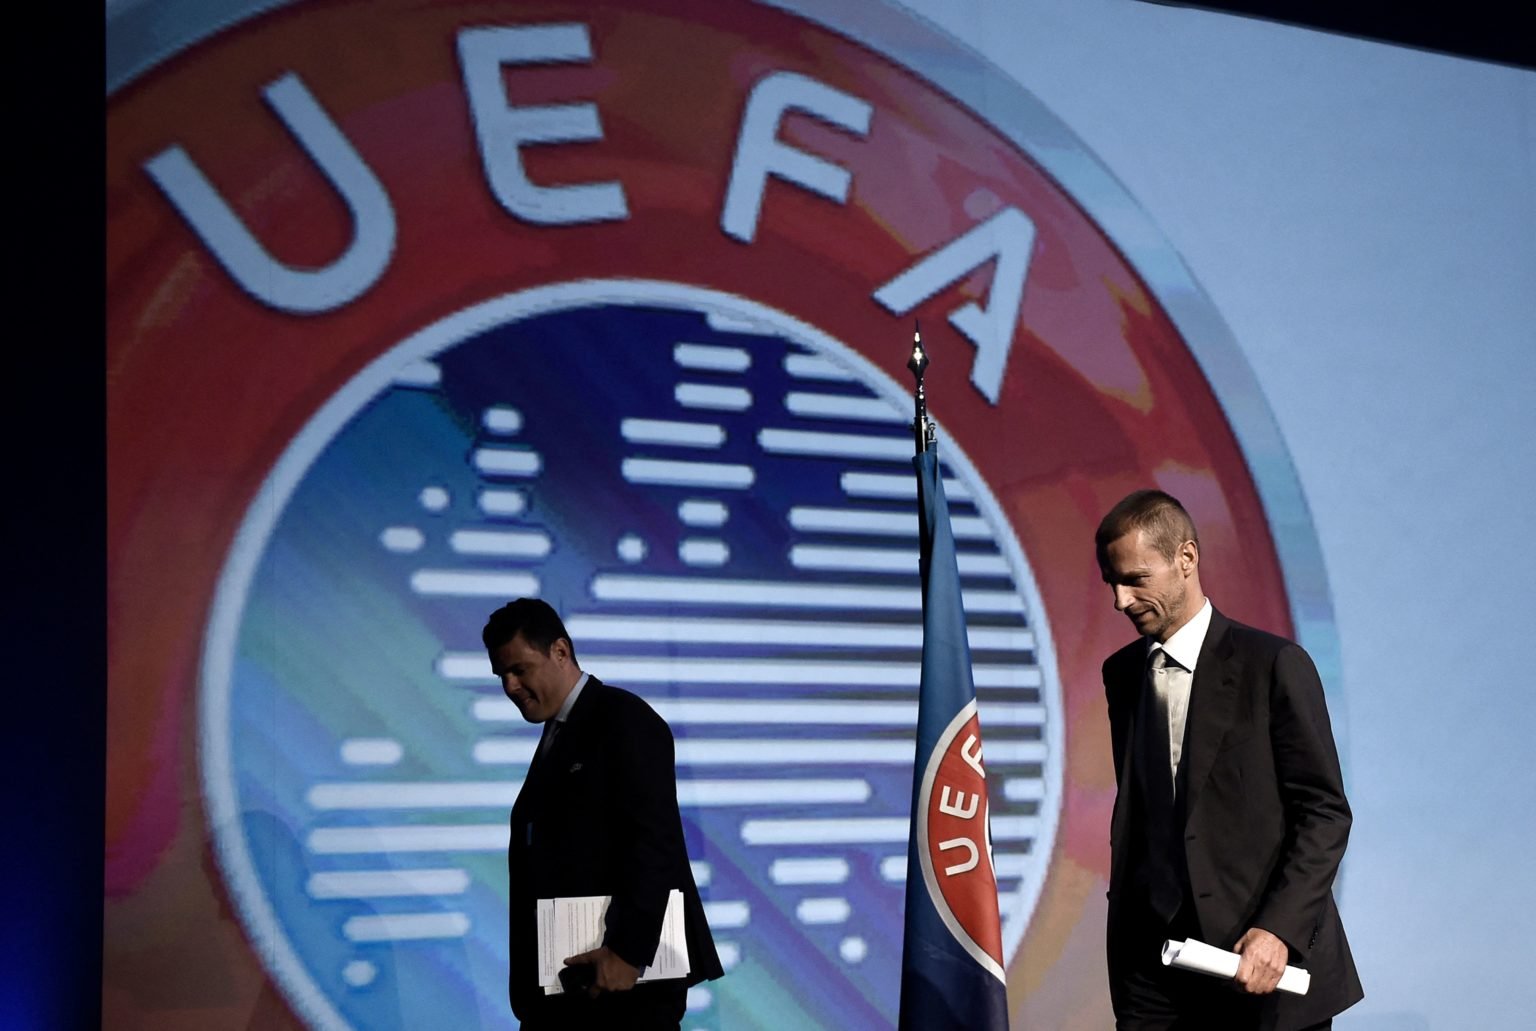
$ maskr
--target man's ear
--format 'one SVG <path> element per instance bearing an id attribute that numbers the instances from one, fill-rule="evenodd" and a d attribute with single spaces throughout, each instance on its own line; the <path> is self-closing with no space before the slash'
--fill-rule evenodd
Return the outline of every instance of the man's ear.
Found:
<path id="1" fill-rule="evenodd" d="M 1197 568 L 1199 560 L 1198 545 L 1194 540 L 1184 541 L 1179 550 L 1179 565 L 1181 573 L 1187 576 Z"/>

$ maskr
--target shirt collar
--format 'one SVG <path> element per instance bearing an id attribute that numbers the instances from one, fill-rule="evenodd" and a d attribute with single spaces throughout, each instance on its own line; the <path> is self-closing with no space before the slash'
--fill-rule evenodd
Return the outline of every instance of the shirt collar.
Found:
<path id="1" fill-rule="evenodd" d="M 1193 673 L 1209 628 L 1213 609 L 1210 600 L 1206 599 L 1201 609 L 1163 644 L 1159 644 L 1149 638 L 1148 655 L 1161 647 L 1173 661 Z"/>
<path id="2" fill-rule="evenodd" d="M 566 697 L 560 709 L 554 717 L 554 721 L 558 723 L 564 723 L 568 718 L 577 698 L 589 679 L 589 675 L 583 672 Z"/>

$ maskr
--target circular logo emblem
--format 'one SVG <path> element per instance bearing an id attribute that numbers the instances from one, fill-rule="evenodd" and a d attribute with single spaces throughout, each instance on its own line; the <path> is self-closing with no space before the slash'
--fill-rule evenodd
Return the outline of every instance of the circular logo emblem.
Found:
<path id="1" fill-rule="evenodd" d="M 109 567 L 113 628 L 109 896 L 107 981 L 133 947 L 113 922 L 164 888 L 151 872 L 178 867 L 237 913 L 257 974 L 320 1027 L 505 1024 L 507 815 L 538 737 L 501 695 L 477 638 L 488 611 L 516 595 L 542 595 L 564 614 L 586 670 L 645 696 L 673 727 L 688 846 L 728 976 L 691 992 L 689 1021 L 717 1027 L 754 1012 L 790 1027 L 895 1023 L 909 818 L 921 629 L 907 352 L 913 318 L 922 318 L 973 659 L 978 705 L 941 753 L 964 782 L 968 733 L 983 727 L 986 779 L 922 807 L 926 864 L 993 863 L 1001 920 L 955 909 L 956 924 L 1008 981 L 1015 1016 L 1051 1025 L 1103 1009 L 1098 945 L 1113 788 L 1098 663 L 1131 633 L 1102 595 L 1090 544 L 1097 517 L 1130 488 L 1154 482 L 1180 496 L 1195 515 L 1224 610 L 1283 632 L 1302 608 L 1281 572 L 1317 568 L 1288 464 L 1235 352 L 1172 256 L 1064 129 L 1014 84 L 947 79 L 961 57 L 902 13 L 871 4 L 855 13 L 656 1 L 638 4 L 293 4 L 219 29 L 154 24 L 152 4 L 122 12 L 109 27 Z M 974 803 L 990 810 L 991 841 L 946 848 L 945 820 Z M 213 905 L 184 929 L 190 971 L 229 930 Z M 200 799 L 215 862 L 204 863 L 176 800 Z M 1065 970 L 1073 990 L 1036 995 L 1044 972 Z"/>

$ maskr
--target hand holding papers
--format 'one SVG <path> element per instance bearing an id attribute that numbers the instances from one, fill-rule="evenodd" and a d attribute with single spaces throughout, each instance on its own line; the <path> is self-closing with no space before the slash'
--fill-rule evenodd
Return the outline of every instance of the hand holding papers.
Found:
<path id="1" fill-rule="evenodd" d="M 565 958 L 598 948 L 603 943 L 604 917 L 611 899 L 610 895 L 538 899 L 536 908 L 540 984 L 547 995 L 564 992 L 559 977 Z M 652 963 L 645 968 L 638 980 L 642 982 L 685 977 L 690 971 L 683 914 L 682 892 L 674 888 L 669 894 L 658 947 Z"/>
<path id="2" fill-rule="evenodd" d="M 1241 958 L 1237 953 L 1217 948 L 1193 939 L 1183 941 L 1165 940 L 1161 956 L 1163 964 L 1213 976 L 1231 979 L 1236 976 Z M 1309 971 L 1287 964 L 1277 986 L 1279 990 L 1300 995 L 1306 994 L 1310 985 Z"/>

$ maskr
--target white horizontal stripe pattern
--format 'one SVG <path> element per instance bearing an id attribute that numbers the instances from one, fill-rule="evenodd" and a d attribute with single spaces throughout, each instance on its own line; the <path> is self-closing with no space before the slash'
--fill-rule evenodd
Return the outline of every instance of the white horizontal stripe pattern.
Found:
<path id="1" fill-rule="evenodd" d="M 508 823 L 502 822 L 496 824 L 377 826 L 317 828 L 308 835 L 308 848 L 316 854 L 351 854 L 417 852 L 488 852 L 503 851 L 508 847 L 510 833 Z"/>
<path id="2" fill-rule="evenodd" d="M 470 926 L 468 915 L 461 913 L 423 913 L 419 914 L 389 914 L 353 916 L 343 923 L 343 934 L 349 940 L 355 942 L 377 942 L 460 938 L 466 934 Z"/>
<path id="3" fill-rule="evenodd" d="M 852 497 L 864 497 L 888 499 L 917 499 L 916 476 L 855 471 L 841 473 L 840 486 L 844 493 Z M 946 498 L 953 500 L 970 498 L 969 488 L 960 480 L 946 477 L 943 482 Z"/>
<path id="4" fill-rule="evenodd" d="M 318 811 L 345 810 L 476 808 L 484 807 L 509 808 L 516 798 L 521 782 L 458 781 L 381 783 L 373 782 L 322 783 L 311 786 L 306 795 L 309 806 Z"/>
<path id="5" fill-rule="evenodd" d="M 811 857 L 807 858 L 777 858 L 770 864 L 769 877 L 772 882 L 779 885 L 837 884 L 846 882 L 851 871 L 847 860 L 839 857 Z"/>
<path id="6" fill-rule="evenodd" d="M 526 450 L 487 448 L 477 448 L 473 454 L 474 465 L 480 472 L 490 475 L 503 475 L 529 477 L 537 475 L 542 470 L 542 458 L 538 452 Z"/>
<path id="7" fill-rule="evenodd" d="M 490 516 L 512 516 L 522 514 L 526 509 L 527 505 L 525 497 L 521 491 L 484 489 L 478 494 L 478 504 L 483 514 Z"/>
<path id="8" fill-rule="evenodd" d="M 672 726 L 705 725 L 831 725 L 889 727 L 915 727 L 917 718 L 916 703 L 855 700 L 846 701 L 811 699 L 778 701 L 742 699 L 672 698 L 651 698 L 648 703 Z M 991 703 L 980 708 L 983 728 L 1009 726 L 1041 726 L 1044 720 L 1044 706 L 1024 703 Z M 475 719 L 482 722 L 519 722 L 523 719 L 516 706 L 507 699 L 484 698 L 473 701 L 472 712 Z"/>
<path id="9" fill-rule="evenodd" d="M 542 559 L 551 552 L 551 542 L 547 534 L 540 531 L 456 530 L 449 537 L 450 548 L 458 554 L 530 559 Z"/>
<path id="10" fill-rule="evenodd" d="M 460 895 L 468 889 L 470 875 L 463 869 L 445 869 L 412 869 L 325 871 L 312 874 L 305 885 L 309 897 L 317 900 Z"/>
<path id="11" fill-rule="evenodd" d="M 343 741 L 340 747 L 340 755 L 343 762 L 353 766 L 385 766 L 397 764 L 403 758 L 403 747 L 397 740 L 381 738 L 357 738 Z"/>
<path id="12" fill-rule="evenodd" d="M 775 428 L 770 427 L 759 430 L 757 438 L 760 447 L 768 453 L 873 460 L 912 460 L 913 442 L 908 438 L 833 433 Z"/>
<path id="13" fill-rule="evenodd" d="M 724 372 L 743 372 L 751 367 L 751 354 L 742 348 L 681 342 L 674 345 L 673 356 L 676 364 L 685 368 Z"/>
<path id="14" fill-rule="evenodd" d="M 693 383 L 678 383 L 674 390 L 674 399 L 680 406 L 707 410 L 744 411 L 752 405 L 752 394 L 744 388 Z"/>
<path id="15" fill-rule="evenodd" d="M 842 898 L 806 898 L 796 904 L 796 917 L 804 925 L 824 925 L 845 923 L 851 914 L 851 908 L 847 900 Z"/>
<path id="16" fill-rule="evenodd" d="M 677 787 L 679 803 L 686 806 L 699 807 L 784 804 L 858 804 L 868 801 L 872 792 L 869 783 L 861 779 L 828 779 L 794 778 L 761 780 L 678 780 Z"/>
<path id="17" fill-rule="evenodd" d="M 537 737 L 528 739 L 508 738 L 487 738 L 476 743 L 472 749 L 472 757 L 476 763 L 483 765 L 528 765 L 531 761 L 538 742 Z"/>
<path id="18" fill-rule="evenodd" d="M 804 544 L 792 546 L 789 557 L 792 565 L 804 569 L 917 574 L 919 567 L 919 554 L 917 550 L 854 548 Z M 958 552 L 956 558 L 959 572 L 964 575 L 1008 576 L 1011 572 L 1002 556 Z"/>
<path id="19" fill-rule="evenodd" d="M 917 649 L 922 645 L 921 625 L 916 621 L 898 624 L 835 622 L 820 620 L 743 620 L 677 617 L 574 615 L 565 622 L 574 639 L 584 641 L 636 641 L 703 644 L 709 643 L 779 645 L 792 641 L 799 647 L 849 648 L 854 647 L 901 647 Z M 973 627 L 967 631 L 971 648 L 1025 652 L 1035 648 L 1034 636 L 1028 629 Z"/>
<path id="20" fill-rule="evenodd" d="M 678 517 L 684 525 L 699 527 L 716 527 L 724 525 L 728 517 L 728 511 L 725 505 L 719 501 L 691 499 L 678 504 Z"/>
<path id="21" fill-rule="evenodd" d="M 749 466 L 736 464 L 695 462 L 637 458 L 627 458 L 622 461 L 621 472 L 627 482 L 642 484 L 693 487 L 712 487 L 726 489 L 746 489 L 755 482 L 755 471 Z"/>
<path id="22" fill-rule="evenodd" d="M 784 369 L 792 377 L 828 381 L 850 381 L 856 378 L 853 374 L 828 359 L 818 356 L 799 354 L 788 354 L 784 360 Z"/>
<path id="23" fill-rule="evenodd" d="M 720 425 L 634 418 L 626 418 L 621 421 L 620 431 L 625 440 L 632 443 L 714 448 L 722 446 L 726 438 L 724 429 Z"/>
<path id="24" fill-rule="evenodd" d="M 730 551 L 724 541 L 714 539 L 690 538 L 679 542 L 678 551 L 680 560 L 689 566 L 714 568 L 723 565 L 729 558 Z"/>
<path id="25" fill-rule="evenodd" d="M 512 435 L 518 433 L 524 425 L 523 417 L 520 411 L 510 406 L 502 405 L 493 405 L 485 409 L 482 415 L 482 424 L 488 432 L 504 435 Z"/>
<path id="26" fill-rule="evenodd" d="M 790 392 L 784 398 L 785 409 L 796 416 L 831 419 L 871 421 L 887 423 L 904 424 L 910 422 L 910 417 L 897 410 L 893 404 L 881 398 L 801 392 Z"/>
<path id="27" fill-rule="evenodd" d="M 584 666 L 617 683 L 817 685 L 916 687 L 920 679 L 920 662 L 831 661 L 815 662 L 797 660 L 737 659 L 727 662 L 714 658 L 648 658 L 606 655 L 589 651 L 584 652 Z M 1039 687 L 1041 675 L 1035 667 L 973 663 L 973 680 L 978 687 Z M 472 653 L 451 653 L 439 658 L 438 671 L 447 680 L 490 680 L 485 656 Z"/>
<path id="28" fill-rule="evenodd" d="M 380 535 L 380 540 L 385 549 L 397 553 L 411 553 L 420 549 L 425 541 L 424 534 L 416 527 L 399 526 L 386 528 Z"/>
<path id="29" fill-rule="evenodd" d="M 860 585 L 740 580 L 714 580 L 692 577 L 638 576 L 599 574 L 592 581 L 593 596 L 604 601 L 646 601 L 696 604 L 896 611 L 921 611 L 921 597 L 916 587 L 865 587 Z M 963 600 L 967 613 L 1022 613 L 1023 599 L 1010 591 L 964 590 Z"/>
<path id="30" fill-rule="evenodd" d="M 703 902 L 703 906 L 708 924 L 713 929 L 723 928 L 732 929 L 746 926 L 750 919 L 750 905 L 745 901 L 729 900 Z"/>
<path id="31" fill-rule="evenodd" d="M 1017 877 L 1024 876 L 1029 870 L 1034 858 L 1027 854 L 1009 853 L 994 855 L 994 868 L 998 877 Z"/>
<path id="32" fill-rule="evenodd" d="M 1030 778 L 1009 778 L 1004 781 L 1003 788 L 1004 798 L 1008 801 L 1040 801 L 1044 799 L 1045 786 L 1042 780 Z"/>
<path id="33" fill-rule="evenodd" d="M 870 818 L 750 819 L 742 822 L 741 833 L 743 842 L 750 845 L 880 844 L 906 842 L 909 834 L 909 821 L 904 817 L 895 818 L 869 817 Z"/>
<path id="34" fill-rule="evenodd" d="M 805 532 L 826 532 L 871 535 L 916 537 L 918 528 L 916 513 L 800 506 L 790 508 L 790 521 L 793 528 Z M 953 533 L 957 540 L 991 540 L 991 532 L 984 520 L 978 517 L 956 517 L 951 520 Z"/>
<path id="35" fill-rule="evenodd" d="M 539 592 L 539 580 L 534 574 L 517 572 L 488 572 L 424 569 L 411 574 L 410 586 L 417 594 L 435 596 L 482 597 L 502 597 L 537 596 Z"/>

